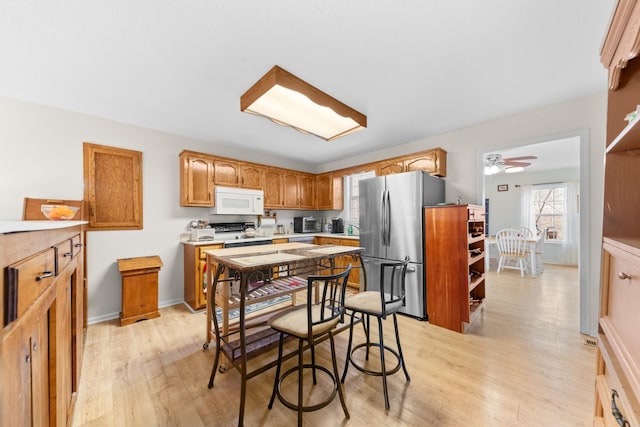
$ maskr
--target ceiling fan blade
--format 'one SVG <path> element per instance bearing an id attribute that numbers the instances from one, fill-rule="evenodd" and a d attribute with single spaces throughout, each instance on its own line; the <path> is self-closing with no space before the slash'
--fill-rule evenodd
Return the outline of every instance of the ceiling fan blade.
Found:
<path id="1" fill-rule="evenodd" d="M 506 161 L 505 161 L 504 164 L 504 166 L 515 167 L 526 167 L 530 165 L 531 165 L 531 163 L 525 162 Z"/>
<path id="2" fill-rule="evenodd" d="M 533 160 L 538 158 L 535 156 L 519 156 L 521 157 L 517 157 L 505 158 L 503 159 L 505 162 L 523 160 Z"/>

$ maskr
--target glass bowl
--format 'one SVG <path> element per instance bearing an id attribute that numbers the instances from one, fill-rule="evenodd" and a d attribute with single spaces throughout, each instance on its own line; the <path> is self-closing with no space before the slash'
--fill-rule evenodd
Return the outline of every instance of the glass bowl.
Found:
<path id="1" fill-rule="evenodd" d="M 65 205 L 41 205 L 41 210 L 45 217 L 51 220 L 69 220 L 73 218 L 77 212 L 79 208 L 77 207 Z"/>

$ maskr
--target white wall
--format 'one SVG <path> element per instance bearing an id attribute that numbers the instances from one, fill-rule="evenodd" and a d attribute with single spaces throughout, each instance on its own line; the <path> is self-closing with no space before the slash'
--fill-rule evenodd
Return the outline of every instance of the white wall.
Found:
<path id="1" fill-rule="evenodd" d="M 179 153 L 183 148 L 311 172 L 322 172 L 441 146 L 448 151 L 446 187 L 447 201 L 454 201 L 459 194 L 467 202 L 482 202 L 480 153 L 505 147 L 545 141 L 578 130 L 587 130 L 590 140 L 591 202 L 589 208 L 592 213 L 590 228 L 591 251 L 590 264 L 591 324 L 596 335 L 602 214 L 603 154 L 606 118 L 606 92 L 596 95 L 510 116 L 440 135 L 396 146 L 392 148 L 323 165 L 319 168 L 290 162 L 272 155 L 244 150 L 219 143 L 209 143 L 71 112 L 0 98 L 0 140 L 3 162 L 0 184 L 0 219 L 20 219 L 23 197 L 79 199 L 83 198 L 82 141 L 143 151 L 144 231 L 126 231 L 89 232 L 88 249 L 89 317 L 94 321 L 116 316 L 121 308 L 120 278 L 115 263 L 118 258 L 149 255 L 160 255 L 164 263 L 159 280 L 159 304 L 164 305 L 183 300 L 183 273 L 182 246 L 177 242 L 189 220 L 209 216 L 206 208 L 179 208 Z"/>

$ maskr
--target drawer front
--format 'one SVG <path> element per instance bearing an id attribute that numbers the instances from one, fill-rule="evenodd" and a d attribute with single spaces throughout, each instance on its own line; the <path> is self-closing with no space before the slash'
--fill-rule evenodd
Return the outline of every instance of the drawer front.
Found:
<path id="1" fill-rule="evenodd" d="M 469 205 L 468 208 L 468 219 L 472 221 L 484 221 L 485 216 L 483 208 L 478 206 L 473 206 Z"/>
<path id="2" fill-rule="evenodd" d="M 631 359 L 640 364 L 640 346 L 640 310 L 637 305 L 640 300 L 640 269 L 639 260 L 625 254 L 626 253 L 617 253 L 609 255 L 608 293 L 606 299 L 606 321 L 615 331 L 618 344 L 623 344 Z"/>
<path id="3" fill-rule="evenodd" d="M 602 422 L 604 426 L 611 427 L 620 425 L 616 419 L 616 414 L 620 420 L 626 420 L 632 426 L 637 425 L 636 419 L 630 403 L 625 393 L 617 378 L 610 370 L 606 370 L 604 374 L 596 376 L 596 395 L 597 403 L 602 409 Z M 615 412 L 612 405 L 615 405 Z"/>
<path id="4" fill-rule="evenodd" d="M 198 258 L 202 260 L 206 260 L 206 255 L 205 251 L 210 250 L 218 249 L 222 249 L 223 245 L 221 244 L 217 244 L 219 245 L 201 246 L 197 247 L 198 254 Z"/>
<path id="5" fill-rule="evenodd" d="M 80 234 L 77 235 L 72 237 L 71 241 L 72 249 L 72 258 L 74 258 L 81 252 L 82 248 L 82 243 Z"/>
<path id="6" fill-rule="evenodd" d="M 54 248 L 50 248 L 26 260 L 8 267 L 6 273 L 6 280 L 5 285 L 7 285 L 5 303 L 5 325 L 22 315 L 38 296 L 54 281 L 56 273 L 56 252 Z"/>
<path id="7" fill-rule="evenodd" d="M 69 239 L 62 242 L 56 246 L 57 252 L 57 259 L 58 261 L 56 275 L 63 271 L 66 267 L 71 261 L 74 255 L 72 243 L 72 239 Z"/>

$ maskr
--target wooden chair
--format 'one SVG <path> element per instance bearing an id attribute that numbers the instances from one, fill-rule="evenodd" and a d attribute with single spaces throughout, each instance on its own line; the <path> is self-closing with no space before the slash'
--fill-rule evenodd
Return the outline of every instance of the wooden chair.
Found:
<path id="1" fill-rule="evenodd" d="M 298 426 L 302 425 L 302 412 L 314 411 L 327 406 L 338 393 L 346 419 L 350 417 L 344 397 L 342 385 L 338 379 L 339 375 L 337 366 L 333 330 L 343 317 L 346 287 L 351 267 L 350 263 L 341 273 L 329 275 L 308 275 L 307 303 L 293 308 L 272 317 L 268 322 L 270 327 L 280 333 L 279 341 L 278 360 L 272 394 L 268 407 L 272 408 L 276 396 L 287 408 L 298 411 Z M 324 373 L 333 381 L 333 390 L 325 400 L 319 403 L 303 406 L 303 369 L 312 369 L 313 384 L 317 384 L 316 375 L 317 370 Z M 298 338 L 298 364 L 280 375 L 283 353 L 284 339 L 286 335 Z M 316 363 L 315 350 L 316 341 L 327 334 L 330 342 L 333 373 L 327 368 Z M 297 404 L 286 400 L 281 392 L 281 383 L 293 372 L 298 372 L 298 399 Z M 311 363 L 304 364 L 304 342 L 308 343 L 311 355 Z M 319 283 L 318 302 L 314 302 L 313 290 Z"/>
<path id="2" fill-rule="evenodd" d="M 519 231 L 526 239 L 533 239 L 534 237 L 534 233 L 530 228 L 522 226 L 523 227 L 515 227 L 515 229 Z"/>
<path id="3" fill-rule="evenodd" d="M 349 364 L 351 364 L 357 369 L 365 374 L 382 377 L 385 406 L 386 410 L 390 409 L 387 387 L 387 376 L 398 372 L 401 367 L 408 382 L 410 378 L 404 360 L 400 340 L 396 314 L 405 305 L 405 280 L 409 257 L 402 262 L 384 262 L 380 264 L 380 283 L 377 290 L 369 290 L 347 297 L 345 304 L 346 309 L 352 311 L 345 367 L 341 380 L 344 384 Z M 380 356 L 380 369 L 370 369 L 365 367 L 366 362 L 354 360 L 354 352 L 365 347 L 365 360 L 369 360 L 369 351 L 371 347 L 378 347 Z M 383 337 L 383 325 L 382 320 L 386 319 L 390 314 L 393 318 L 397 350 L 385 345 Z M 363 323 L 365 329 L 366 341 L 357 345 L 352 348 L 354 320 L 357 314 L 364 316 Z M 370 316 L 377 318 L 378 324 L 378 342 L 371 342 L 370 335 Z M 395 356 L 397 362 L 392 369 L 387 369 L 385 362 L 385 351 Z"/>
<path id="4" fill-rule="evenodd" d="M 527 270 L 527 261 L 528 257 L 527 246 L 527 239 L 523 234 L 521 230 L 513 228 L 500 230 L 496 235 L 496 242 L 500 256 L 497 271 L 499 274 L 505 268 L 521 270 L 520 271 L 522 277 Z"/>

